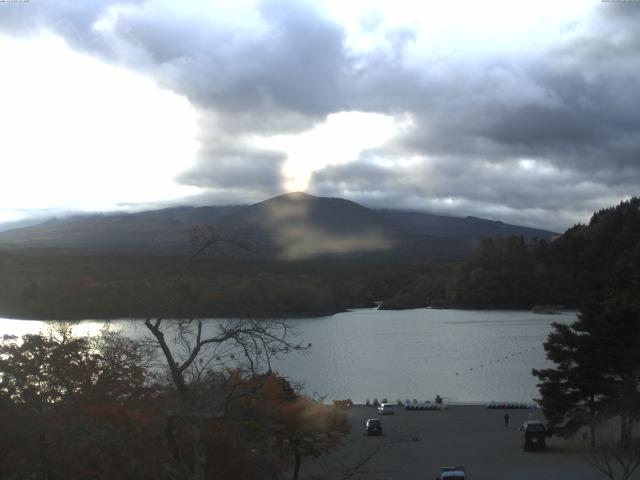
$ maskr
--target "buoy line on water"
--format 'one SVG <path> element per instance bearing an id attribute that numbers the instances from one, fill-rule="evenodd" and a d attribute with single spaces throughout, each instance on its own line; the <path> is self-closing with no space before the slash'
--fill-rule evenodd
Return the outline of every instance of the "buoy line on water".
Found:
<path id="1" fill-rule="evenodd" d="M 501 364 L 505 360 L 510 360 L 510 358 L 514 358 L 523 354 L 530 351 L 536 350 L 536 346 L 533 346 L 502 356 L 488 362 L 480 363 L 479 368 L 484 368 L 494 364 Z M 461 369 L 460 371 L 455 371 L 455 375 L 459 377 Z M 468 370 L 470 372 L 474 371 L 474 367 L 469 367 Z"/>

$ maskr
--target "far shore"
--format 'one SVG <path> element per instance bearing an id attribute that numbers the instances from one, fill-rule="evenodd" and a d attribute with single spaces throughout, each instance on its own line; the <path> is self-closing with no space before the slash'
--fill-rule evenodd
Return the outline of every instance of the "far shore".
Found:
<path id="1" fill-rule="evenodd" d="M 576 312 L 575 308 L 568 307 L 551 310 L 536 311 L 532 308 L 518 307 L 508 308 L 504 307 L 488 308 L 478 308 L 455 306 L 430 306 L 399 308 L 386 308 L 376 305 L 369 306 L 357 306 L 346 309 L 308 312 L 291 312 L 272 314 L 262 312 L 258 314 L 240 314 L 216 312 L 206 316 L 162 316 L 174 320 L 185 320 L 189 319 L 200 320 L 220 319 L 224 318 L 233 319 L 308 319 L 331 316 L 356 310 L 365 309 L 385 311 L 426 310 L 455 310 L 466 311 L 529 312 L 539 315 L 556 315 L 569 312 Z M 72 322 L 93 321 L 107 321 L 144 320 L 145 316 L 135 315 L 122 315 L 104 316 L 78 313 L 77 315 L 55 316 L 28 315 L 21 312 L 0 312 L 0 320 L 37 321 L 45 322 L 50 321 Z M 152 314 L 151 318 L 156 317 Z"/>

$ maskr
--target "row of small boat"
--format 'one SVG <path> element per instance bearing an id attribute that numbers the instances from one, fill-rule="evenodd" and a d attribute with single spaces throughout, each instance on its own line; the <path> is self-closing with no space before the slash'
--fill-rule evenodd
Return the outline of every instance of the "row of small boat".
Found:
<path id="1" fill-rule="evenodd" d="M 488 409 L 528 409 L 535 408 L 538 406 L 534 403 L 520 402 L 490 402 L 487 406 Z"/>
<path id="2" fill-rule="evenodd" d="M 445 408 L 443 405 L 439 404 L 406 404 L 405 406 L 405 410 L 441 410 Z"/>

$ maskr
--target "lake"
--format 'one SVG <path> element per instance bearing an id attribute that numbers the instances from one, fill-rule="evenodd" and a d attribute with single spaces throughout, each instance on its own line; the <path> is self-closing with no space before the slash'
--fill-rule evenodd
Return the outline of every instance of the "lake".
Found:
<path id="1" fill-rule="evenodd" d="M 542 345 L 551 329 L 551 322 L 570 323 L 576 319 L 575 312 L 563 312 L 558 315 L 540 315 L 525 311 L 480 311 L 421 309 L 397 311 L 382 311 L 374 309 L 359 309 L 326 317 L 290 320 L 297 327 L 300 344 L 312 343 L 312 348 L 306 353 L 292 353 L 274 363 L 274 369 L 294 381 L 303 381 L 307 393 L 334 399 L 350 398 L 359 403 L 376 398 L 394 402 L 398 399 L 415 399 L 422 401 L 433 398 L 437 394 L 452 402 L 529 401 L 538 396 L 535 379 L 530 369 L 548 366 Z M 43 323 L 35 321 L 2 319 L 0 323 L 0 335 L 34 333 L 42 329 Z M 110 322 L 136 336 L 144 331 L 143 325 L 128 321 Z M 75 328 L 76 333 L 96 332 L 104 323 L 99 321 L 84 321 Z"/>

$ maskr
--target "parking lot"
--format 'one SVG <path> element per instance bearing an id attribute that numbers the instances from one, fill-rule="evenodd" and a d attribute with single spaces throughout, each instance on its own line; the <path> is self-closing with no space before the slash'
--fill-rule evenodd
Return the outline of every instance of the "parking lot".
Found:
<path id="1" fill-rule="evenodd" d="M 304 459 L 300 477 L 307 479 L 370 479 L 374 480 L 435 479 L 441 466 L 463 465 L 470 480 L 599 480 L 604 477 L 583 461 L 580 441 L 568 441 L 554 438 L 548 439 L 548 448 L 543 452 L 525 452 L 521 449 L 519 426 L 528 416 L 527 410 L 508 410 L 510 417 L 509 427 L 505 429 L 503 417 L 505 410 L 490 410 L 482 406 L 452 406 L 442 411 L 407 411 L 397 406 L 394 415 L 379 416 L 375 407 L 353 406 L 347 411 L 353 430 L 342 447 L 331 454 L 318 459 Z M 369 437 L 364 434 L 365 419 L 374 417 L 382 419 L 383 435 Z"/>

